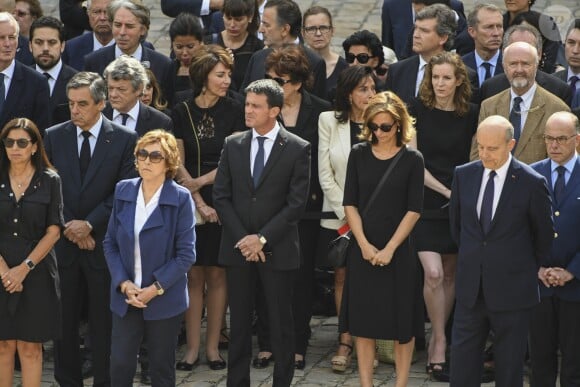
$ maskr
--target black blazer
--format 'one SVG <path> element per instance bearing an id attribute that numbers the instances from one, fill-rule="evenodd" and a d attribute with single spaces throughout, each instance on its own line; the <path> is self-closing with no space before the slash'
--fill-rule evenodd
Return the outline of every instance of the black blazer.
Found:
<path id="1" fill-rule="evenodd" d="M 551 93 L 559 97 L 569 106 L 571 106 L 572 99 L 572 95 L 569 87 L 566 83 L 555 77 L 542 71 L 538 70 L 536 74 L 536 83 Z M 495 76 L 485 81 L 481 86 L 480 93 L 481 101 L 493 96 L 511 87 L 506 75 L 503 73 Z"/>
<path id="2" fill-rule="evenodd" d="M 102 244 L 112 207 L 115 186 L 118 181 L 136 176 L 133 153 L 137 138 L 136 133 L 113 123 L 103 117 L 101 131 L 98 137 L 84 181 L 81 182 L 76 126 L 70 121 L 59 124 L 47 129 L 44 142 L 48 158 L 58 171 L 62 181 L 62 187 L 64 207 L 63 211 L 65 222 L 75 219 L 84 219 L 89 221 L 93 227 L 92 235 L 96 243 L 95 251 L 83 251 L 93 268 L 106 270 L 106 264 L 102 248 Z M 68 266 L 77 258 L 80 249 L 66 238 L 61 238 L 55 246 L 59 266 Z"/>
<path id="3" fill-rule="evenodd" d="M 567 74 L 568 76 L 568 69 L 564 69 L 556 72 L 552 74 L 555 77 L 563 81 L 564 82 L 568 83 Z"/>
<path id="4" fill-rule="evenodd" d="M 14 118 L 23 117 L 27 117 L 35 123 L 42 134 L 49 125 L 50 121 L 49 100 L 49 88 L 47 80 L 44 76 L 28 66 L 16 61 L 15 62 L 14 73 L 6 97 L 2 111 L 0 115 L 0 128 L 4 127 L 7 122 Z"/>
<path id="5" fill-rule="evenodd" d="M 319 55 L 309 48 L 301 45 L 309 61 L 311 71 L 313 75 L 313 83 L 312 87 L 309 91 L 313 94 L 323 99 L 327 99 L 326 84 L 326 63 Z M 265 48 L 254 53 L 250 59 L 243 82 L 240 88 L 240 92 L 244 93 L 244 89 L 252 82 L 256 80 L 263 79 L 266 71 L 265 68 L 265 62 L 268 55 L 272 52 L 272 48 Z"/>
<path id="6" fill-rule="evenodd" d="M 152 130 L 159 129 L 163 129 L 169 132 L 173 132 L 173 122 L 171 118 L 165 114 L 151 107 L 139 102 L 139 113 L 136 124 L 135 130 L 140 138 L 146 133 Z M 112 120 L 113 118 L 113 109 L 108 102 L 106 106 L 103 110 L 103 114 L 107 119 Z"/>
<path id="7" fill-rule="evenodd" d="M 70 120 L 70 110 L 68 104 L 68 99 L 66 91 L 66 87 L 71 78 L 79 71 L 65 64 L 64 63 L 56 80 L 50 100 L 51 124 L 52 125 Z"/>
<path id="8" fill-rule="evenodd" d="M 307 201 L 310 167 L 310 143 L 281 128 L 265 166 L 257 187 L 254 187 L 250 169 L 250 154 L 252 135 L 252 129 L 226 137 L 217 171 L 213 188 L 214 206 L 223 225 L 219 256 L 219 264 L 229 266 L 247 266 L 255 263 L 248 263 L 239 250 L 233 247 L 244 236 L 260 232 L 267 240 L 272 253 L 266 257 L 266 262 L 259 265 L 266 265 L 275 270 L 296 270 L 300 264 L 300 255 L 298 229 L 298 221 L 302 216 Z"/>

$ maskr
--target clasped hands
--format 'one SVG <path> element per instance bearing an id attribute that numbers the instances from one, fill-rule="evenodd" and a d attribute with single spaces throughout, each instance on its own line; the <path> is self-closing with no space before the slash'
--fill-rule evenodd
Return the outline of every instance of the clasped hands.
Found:
<path id="1" fill-rule="evenodd" d="M 92 230 L 89 226 L 85 220 L 71 220 L 65 224 L 65 229 L 63 233 L 65 237 L 73 243 L 77 244 L 80 249 L 87 250 L 94 250 L 96 244 L 94 239 L 90 234 Z"/>
<path id="2" fill-rule="evenodd" d="M 127 280 L 121 285 L 121 289 L 124 289 L 123 293 L 125 294 L 126 298 L 125 302 L 128 304 L 138 308 L 146 308 L 148 303 L 152 299 L 157 296 L 157 290 L 153 284 L 149 286 L 144 288 L 139 287 L 131 281 Z"/>
<path id="3" fill-rule="evenodd" d="M 546 287 L 564 286 L 567 282 L 574 278 L 573 274 L 567 270 L 563 268 L 559 267 L 541 267 L 538 272 L 538 277 Z"/>
<path id="4" fill-rule="evenodd" d="M 2 281 L 2 284 L 7 292 L 13 294 L 11 293 L 22 292 L 23 290 L 23 285 L 22 283 L 26 277 L 28 273 L 29 269 L 22 265 L 18 265 L 10 269 L 4 268 L 0 276 Z"/>
<path id="5" fill-rule="evenodd" d="M 252 235 L 247 235 L 238 241 L 234 247 L 235 248 L 240 250 L 241 254 L 245 257 L 248 262 L 266 262 L 266 256 L 263 250 L 263 246 L 258 237 L 257 234 L 250 234 Z"/>
<path id="6" fill-rule="evenodd" d="M 384 266 L 389 264 L 392 260 L 394 252 L 388 245 L 384 248 L 380 250 L 370 243 L 366 242 L 361 248 L 362 256 L 363 258 L 374 266 Z"/>

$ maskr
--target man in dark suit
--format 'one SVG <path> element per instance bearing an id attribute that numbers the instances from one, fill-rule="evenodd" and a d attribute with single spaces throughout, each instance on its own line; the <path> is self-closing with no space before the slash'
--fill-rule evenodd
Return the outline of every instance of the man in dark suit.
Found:
<path id="1" fill-rule="evenodd" d="M 572 96 L 571 108 L 574 109 L 580 107 L 580 100 L 576 98 L 578 94 L 577 91 L 580 86 L 580 19 L 575 19 L 567 31 L 564 46 L 565 57 L 569 68 L 557 72 L 553 74 L 556 77 L 567 83 L 569 85 Z"/>
<path id="2" fill-rule="evenodd" d="M 459 247 L 457 263 L 456 297 L 451 354 L 451 387 L 474 387 L 480 385 L 484 346 L 490 327 L 495 333 L 495 378 L 497 387 L 512 387 L 523 386 L 523 368 L 531 310 L 539 302 L 537 276 L 539 263 L 548 253 L 553 236 L 550 201 L 545 179 L 528 167 L 511 156 L 511 151 L 515 144 L 513 128 L 508 120 L 500 116 L 492 116 L 480 123 L 476 134 L 480 159 L 457 168 L 454 175 L 450 205 L 450 221 L 452 234 Z"/>
<path id="3" fill-rule="evenodd" d="M 272 384 L 277 387 L 290 386 L 294 372 L 294 336 L 292 310 L 292 291 L 294 275 L 300 264 L 300 251 L 298 231 L 298 222 L 306 206 L 309 186 L 310 148 L 309 143 L 281 127 L 276 120 L 283 104 L 283 90 L 274 80 L 258 80 L 248 86 L 245 107 L 246 126 L 254 129 L 228 137 L 225 141 L 214 184 L 214 204 L 223 226 L 220 248 L 219 263 L 226 266 L 231 331 L 228 361 L 228 386 L 250 386 L 249 366 L 252 356 L 252 312 L 256 290 L 263 293 L 265 297 L 267 306 L 273 355 L 276 359 Z M 256 280 L 262 285 L 256 289 Z"/>
<path id="4" fill-rule="evenodd" d="M 541 59 L 542 55 L 542 39 L 539 31 L 532 26 L 527 24 L 521 24 L 510 27 L 504 34 L 503 45 L 504 49 L 514 42 L 526 42 L 533 46 L 538 50 L 538 54 Z M 572 96 L 569 86 L 561 80 L 551 75 L 538 70 L 536 73 L 536 80 L 537 84 L 548 91 L 561 99 L 570 107 Z M 510 88 L 510 83 L 505 73 L 495 76 L 485 81 L 482 85 L 480 91 L 481 101 L 494 96 L 502 91 Z"/>
<path id="5" fill-rule="evenodd" d="M 213 16 L 217 13 L 214 11 L 218 11 L 222 9 L 224 4 L 224 0 L 211 0 L 207 1 L 197 0 L 161 0 L 160 3 L 161 9 L 164 14 L 170 17 L 177 17 L 178 13 L 186 12 L 201 17 L 204 27 L 204 31 L 208 32 L 212 26 Z"/>
<path id="6" fill-rule="evenodd" d="M 60 20 L 50 16 L 43 16 L 33 22 L 30 28 L 30 35 L 31 41 L 30 46 L 35 62 L 35 70 L 46 78 L 50 91 L 49 108 L 51 115 L 51 124 L 61 123 L 70 119 L 70 111 L 68 105 L 68 99 L 66 95 L 66 86 L 68 82 L 77 71 L 63 63 L 61 59 L 61 55 L 65 47 L 64 36 L 64 26 Z"/>
<path id="7" fill-rule="evenodd" d="M 539 273 L 541 302 L 532 311 L 530 338 L 531 371 L 531 386 L 555 386 L 558 373 L 558 351 L 561 355 L 560 386 L 580 385 L 580 337 L 577 333 L 580 326 L 580 239 L 577 234 L 580 227 L 580 161 L 576 149 L 580 144 L 580 135 L 578 118 L 571 113 L 559 112 L 552 115 L 547 121 L 544 136 L 549 157 L 530 166 L 546 178 L 552 199 L 552 205 L 556 235 L 550 253 L 540 261 Z"/>
<path id="8" fill-rule="evenodd" d="M 150 25 L 150 9 L 143 5 L 129 0 L 122 0 L 112 3 L 109 9 L 109 20 L 112 25 L 112 31 L 115 44 L 86 55 L 84 61 L 84 70 L 102 74 L 109 63 L 123 54 L 134 57 L 154 73 L 162 89 L 164 97 L 171 103 L 173 99 L 173 80 L 172 63 L 169 58 L 151 49 L 144 46 L 143 42 Z"/>
<path id="9" fill-rule="evenodd" d="M 0 12 L 0 38 L 2 38 L 0 60 L 0 129 L 13 118 L 20 117 L 26 117 L 32 120 L 43 134 L 49 124 L 49 89 L 45 78 L 29 67 L 15 60 L 19 25 L 12 15 L 6 12 Z"/>
<path id="10" fill-rule="evenodd" d="M 477 3 L 469 14 L 467 21 L 468 23 L 468 32 L 475 44 L 475 50 L 461 57 L 465 65 L 477 72 L 480 87 L 485 80 L 495 75 L 503 73 L 502 59 L 501 54 L 501 47 L 503 35 L 503 17 L 500 9 L 495 5 L 483 3 Z"/>
<path id="11" fill-rule="evenodd" d="M 243 82 L 240 89 L 241 92 L 253 81 L 264 78 L 265 70 L 265 62 L 270 52 L 286 44 L 300 44 L 299 40 L 302 24 L 302 15 L 298 5 L 292 0 L 269 0 L 265 5 L 264 11 L 259 31 L 263 34 L 264 43 L 267 47 L 262 50 L 255 52 L 250 59 Z M 326 65 L 324 60 L 312 50 L 306 47 L 302 46 L 310 64 L 314 80 L 312 87 L 309 91 L 318 97 L 323 99 L 327 99 L 326 82 Z"/>
<path id="12" fill-rule="evenodd" d="M 125 56 L 121 56 L 109 64 L 104 71 L 104 77 L 107 83 L 108 91 L 109 103 L 103 111 L 104 116 L 120 125 L 122 125 L 129 129 L 136 131 L 139 137 L 143 136 L 147 132 L 154 129 L 164 129 L 169 132 L 173 132 L 173 124 L 171 118 L 161 112 L 142 103 L 140 100 L 144 87 L 147 82 L 147 74 L 144 67 L 140 62 L 133 58 Z"/>
<path id="13" fill-rule="evenodd" d="M 89 330 L 93 360 L 94 386 L 110 386 L 109 365 L 111 334 L 111 313 L 109 307 L 110 278 L 103 253 L 102 243 L 111 209 L 115 185 L 119 180 L 135 176 L 133 152 L 137 137 L 136 133 L 115 124 L 103 117 L 101 112 L 105 105 L 106 87 L 104 80 L 98 74 L 83 72 L 75 74 L 66 86 L 72 120 L 47 129 L 45 137 L 45 145 L 48 157 L 61 176 L 64 206 L 65 231 L 55 247 L 58 259 L 62 306 L 62 339 L 55 341 L 55 379 L 60 385 L 82 387 L 80 346 L 78 333 L 82 290 L 86 285 L 88 301 Z"/>

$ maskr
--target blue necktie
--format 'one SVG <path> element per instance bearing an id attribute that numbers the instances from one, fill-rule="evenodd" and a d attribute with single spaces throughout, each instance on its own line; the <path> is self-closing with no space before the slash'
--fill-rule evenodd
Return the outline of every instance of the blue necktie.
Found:
<path id="1" fill-rule="evenodd" d="M 480 215 L 480 223 L 485 234 L 487 234 L 489 230 L 491 224 L 493 211 L 494 191 L 495 186 L 494 183 L 494 177 L 496 176 L 496 172 L 492 170 L 489 174 L 488 182 L 486 184 L 482 200 Z"/>
<path id="2" fill-rule="evenodd" d="M 563 194 L 565 187 L 565 174 L 566 168 L 563 166 L 558 166 L 556 169 L 558 176 L 555 183 L 554 188 L 554 196 L 557 204 L 559 204 Z"/>
<path id="3" fill-rule="evenodd" d="M 255 157 L 254 161 L 253 172 L 253 177 L 254 187 L 257 187 L 259 180 L 264 169 L 265 160 L 264 143 L 266 137 L 260 136 L 256 137 L 258 141 L 258 150 Z"/>
<path id="4" fill-rule="evenodd" d="M 520 96 L 514 98 L 513 103 L 513 107 L 511 111 L 509 116 L 509 120 L 512 125 L 514 129 L 514 137 L 516 141 L 516 147 L 521 134 L 521 107 L 520 105 L 523 100 Z"/>
<path id="5" fill-rule="evenodd" d="M 484 62 L 480 65 L 483 66 L 485 68 L 485 72 L 484 81 L 491 77 L 491 63 L 487 62 Z M 480 87 L 483 82 L 483 81 L 482 81 L 481 83 L 480 81 Z"/>

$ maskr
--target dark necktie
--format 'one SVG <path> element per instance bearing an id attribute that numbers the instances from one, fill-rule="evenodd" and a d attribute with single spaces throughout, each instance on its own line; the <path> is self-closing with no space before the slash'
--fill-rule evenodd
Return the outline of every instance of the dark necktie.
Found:
<path id="1" fill-rule="evenodd" d="M 490 78 L 491 76 L 491 63 L 487 62 L 483 62 L 482 65 L 485 69 L 485 75 L 484 80 L 486 80 Z M 483 83 L 482 81 L 481 83 Z"/>
<path id="2" fill-rule="evenodd" d="M 482 227 L 483 233 L 487 234 L 489 230 L 491 224 L 493 211 L 494 191 L 495 186 L 494 183 L 494 177 L 496 176 L 496 172 L 492 170 L 489 174 L 488 182 L 486 184 L 482 200 L 481 208 L 480 213 L 480 223 Z"/>
<path id="3" fill-rule="evenodd" d="M 45 72 L 43 72 L 43 75 L 47 78 L 45 79 L 49 80 L 51 79 L 51 75 L 49 73 Z"/>
<path id="4" fill-rule="evenodd" d="M 514 129 L 514 137 L 516 141 L 516 147 L 521 134 L 521 107 L 520 105 L 523 100 L 520 96 L 514 98 L 513 102 L 513 106 L 509 116 L 509 120 L 512 125 Z"/>
<path id="5" fill-rule="evenodd" d="M 126 126 L 128 118 L 129 118 L 129 114 L 125 113 L 121 113 L 120 115 L 122 116 L 122 125 L 125 126 Z"/>
<path id="6" fill-rule="evenodd" d="M 560 203 L 565 187 L 565 174 L 566 168 L 563 166 L 558 166 L 556 169 L 558 176 L 555 183 L 554 188 L 554 195 L 556 202 L 556 203 Z"/>
<path id="7" fill-rule="evenodd" d="M 264 142 L 267 137 L 259 136 L 257 137 L 258 143 L 258 150 L 255 157 L 254 161 L 253 172 L 253 177 L 254 187 L 257 187 L 260 178 L 264 168 L 265 161 Z"/>
<path id="8" fill-rule="evenodd" d="M 4 77 L 5 77 L 4 73 L 0 73 L 0 114 L 1 114 L 3 110 L 3 106 L 5 101 L 5 92 Z"/>
<path id="9" fill-rule="evenodd" d="M 79 160 L 81 177 L 81 181 L 84 180 L 85 175 L 89 165 L 91 157 L 91 152 L 89 140 L 91 133 L 88 131 L 82 131 L 81 133 L 84 138 L 81 147 L 80 155 Z"/>
<path id="10" fill-rule="evenodd" d="M 574 97 L 576 93 L 576 84 L 580 79 L 576 76 L 572 76 L 569 80 L 569 84 L 573 101 L 574 101 Z M 572 106 L 572 108 L 576 108 L 578 106 Z"/>

